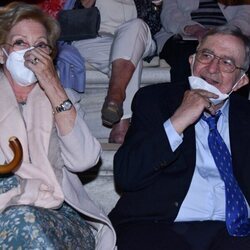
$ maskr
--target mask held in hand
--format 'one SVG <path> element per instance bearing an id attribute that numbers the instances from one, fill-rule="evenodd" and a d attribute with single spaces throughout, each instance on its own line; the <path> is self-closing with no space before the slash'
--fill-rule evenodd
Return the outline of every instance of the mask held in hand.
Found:
<path id="1" fill-rule="evenodd" d="M 239 80 L 235 83 L 231 91 L 227 94 L 221 93 L 219 89 L 218 89 L 214 86 L 206 82 L 206 81 L 199 77 L 195 76 L 191 76 L 188 78 L 191 90 L 192 89 L 200 89 L 208 91 L 217 95 L 218 95 L 218 98 L 210 98 L 210 101 L 215 105 L 216 105 L 227 99 L 242 78 L 245 74 L 243 74 Z"/>
<path id="2" fill-rule="evenodd" d="M 8 55 L 4 48 L 3 51 L 6 55 L 7 57 L 6 66 L 12 77 L 16 82 L 18 84 L 21 86 L 28 86 L 36 82 L 38 80 L 37 79 L 34 73 L 24 65 L 24 56 L 25 52 L 32 49 L 32 47 L 30 48 L 18 51 L 14 51 L 12 52 Z"/>

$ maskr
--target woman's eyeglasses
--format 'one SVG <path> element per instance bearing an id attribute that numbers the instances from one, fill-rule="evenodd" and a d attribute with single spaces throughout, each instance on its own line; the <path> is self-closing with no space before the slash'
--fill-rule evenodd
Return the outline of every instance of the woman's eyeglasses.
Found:
<path id="1" fill-rule="evenodd" d="M 30 48 L 30 47 L 39 48 L 45 51 L 46 53 L 51 54 L 52 50 L 53 50 L 52 47 L 44 42 L 40 42 L 34 45 L 31 45 L 21 40 L 18 40 L 13 43 L 13 44 L 6 43 L 4 44 L 12 47 L 14 51 L 18 51 Z"/>

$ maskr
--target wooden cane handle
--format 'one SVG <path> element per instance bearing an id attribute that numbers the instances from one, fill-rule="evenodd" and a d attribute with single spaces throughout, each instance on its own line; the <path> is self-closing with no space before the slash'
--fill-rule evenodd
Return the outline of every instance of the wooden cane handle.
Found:
<path id="1" fill-rule="evenodd" d="M 23 151 L 22 146 L 18 138 L 13 136 L 14 137 L 9 138 L 9 146 L 12 150 L 14 154 L 13 160 L 8 163 L 9 164 L 0 165 L 0 174 L 6 174 L 11 172 L 20 165 L 23 157 Z"/>

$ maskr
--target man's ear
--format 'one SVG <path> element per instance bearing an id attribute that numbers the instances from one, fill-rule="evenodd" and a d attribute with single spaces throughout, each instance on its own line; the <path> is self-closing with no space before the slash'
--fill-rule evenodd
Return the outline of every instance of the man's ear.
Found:
<path id="1" fill-rule="evenodd" d="M 242 87 L 248 84 L 249 82 L 249 76 L 248 78 L 247 74 L 243 73 L 245 74 L 241 76 L 240 81 L 239 79 L 237 84 L 233 89 L 233 91 L 236 91 Z"/>
<path id="2" fill-rule="evenodd" d="M 194 58 L 194 54 L 193 54 L 189 56 L 189 62 L 191 66 L 193 63 Z"/>

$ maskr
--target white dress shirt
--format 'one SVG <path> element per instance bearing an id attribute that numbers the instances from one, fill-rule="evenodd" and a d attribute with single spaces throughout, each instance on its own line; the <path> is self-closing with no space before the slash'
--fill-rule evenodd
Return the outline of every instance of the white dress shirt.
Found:
<path id="1" fill-rule="evenodd" d="M 204 120 L 200 119 L 195 126 L 196 156 L 196 162 L 194 174 L 187 194 L 182 204 L 175 221 L 192 221 L 215 220 L 225 221 L 225 185 L 221 178 L 210 151 L 207 140 L 209 132 L 208 124 Z M 226 144 L 230 152 L 231 152 L 229 137 L 229 130 L 228 117 L 229 103 L 227 100 L 221 109 L 222 113 L 218 121 L 217 126 L 218 130 Z M 164 124 L 164 127 L 170 143 L 173 152 L 176 150 L 183 140 L 183 135 L 178 134 L 172 125 L 169 118 Z M 250 214 L 250 210 L 248 205 L 248 214 Z"/>

